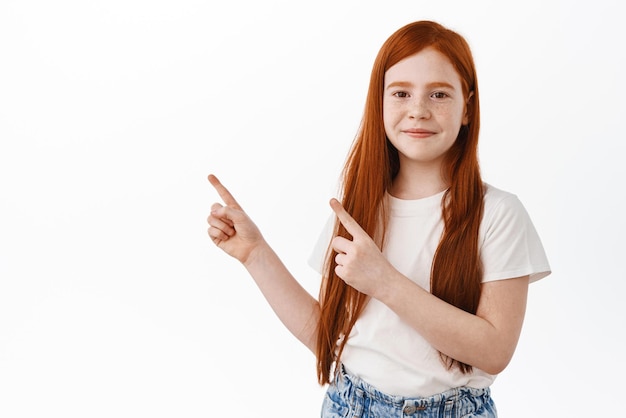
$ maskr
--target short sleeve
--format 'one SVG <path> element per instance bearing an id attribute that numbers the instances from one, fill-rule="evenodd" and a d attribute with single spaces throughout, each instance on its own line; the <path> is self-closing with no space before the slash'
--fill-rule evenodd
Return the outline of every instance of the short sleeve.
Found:
<path id="1" fill-rule="evenodd" d="M 517 196 L 491 188 L 485 196 L 485 206 L 483 220 L 481 227 L 481 258 L 484 273 L 483 282 L 514 278 L 528 275 L 531 283 L 543 278 L 551 273 L 549 263 L 540 238 L 526 210 Z"/>

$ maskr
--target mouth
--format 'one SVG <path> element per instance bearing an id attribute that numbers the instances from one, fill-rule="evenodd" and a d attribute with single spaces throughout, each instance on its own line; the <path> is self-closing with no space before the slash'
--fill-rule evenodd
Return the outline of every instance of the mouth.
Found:
<path id="1" fill-rule="evenodd" d="M 416 138 L 424 138 L 429 137 L 435 134 L 435 132 L 429 130 L 416 128 L 410 128 L 412 129 L 408 129 L 402 130 L 403 133 L 409 136 Z"/>

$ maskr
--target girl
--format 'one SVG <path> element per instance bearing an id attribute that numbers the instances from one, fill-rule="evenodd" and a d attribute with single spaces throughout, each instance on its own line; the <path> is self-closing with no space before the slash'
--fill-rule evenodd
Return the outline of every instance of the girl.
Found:
<path id="1" fill-rule="evenodd" d="M 525 313 L 528 284 L 550 274 L 550 268 L 539 238 L 525 210 L 516 196 L 482 182 L 476 153 L 479 128 L 479 95 L 473 59 L 467 43 L 460 35 L 434 22 L 420 21 L 403 26 L 384 43 L 374 63 L 362 124 L 349 155 L 342 177 L 341 202 L 333 198 L 329 203 L 337 219 L 330 233 L 323 234 L 310 261 L 323 273 L 319 301 L 308 294 L 295 280 L 227 189 L 212 175 L 208 178 L 225 203 L 212 205 L 208 233 L 214 243 L 245 266 L 280 319 L 294 335 L 316 355 L 319 383 L 329 385 L 322 408 L 322 417 L 428 417 L 451 416 L 496 417 L 496 408 L 490 396 L 489 386 L 510 361 L 518 341 Z"/>

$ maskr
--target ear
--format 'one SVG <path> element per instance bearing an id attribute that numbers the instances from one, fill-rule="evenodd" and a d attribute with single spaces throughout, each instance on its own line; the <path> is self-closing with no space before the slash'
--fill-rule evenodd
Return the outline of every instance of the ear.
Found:
<path id="1" fill-rule="evenodd" d="M 462 121 L 462 125 L 465 126 L 469 124 L 469 121 L 472 109 L 470 109 L 470 103 L 472 98 L 474 94 L 473 90 L 472 92 L 469 93 L 469 94 L 465 104 L 465 110 Z"/>

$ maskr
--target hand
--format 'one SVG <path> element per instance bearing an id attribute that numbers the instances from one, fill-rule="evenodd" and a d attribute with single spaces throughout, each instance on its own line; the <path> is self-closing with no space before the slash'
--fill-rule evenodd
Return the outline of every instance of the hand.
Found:
<path id="1" fill-rule="evenodd" d="M 253 252 L 264 240 L 260 232 L 256 226 L 243 210 L 231 194 L 214 175 L 209 175 L 208 180 L 216 190 L 226 206 L 216 203 L 211 206 L 211 213 L 207 220 L 210 226 L 208 230 L 208 233 L 214 243 L 225 252 L 244 264 L 249 260 L 250 256 Z"/>
<path id="2" fill-rule="evenodd" d="M 331 199 L 330 205 L 341 223 L 352 237 L 352 240 L 341 237 L 335 237 L 331 243 L 333 249 L 338 253 L 335 258 L 336 263 L 335 272 L 342 280 L 362 293 L 379 299 L 378 295 L 383 291 L 388 282 L 398 271 L 389 263 L 373 240 L 348 213 L 337 199 Z"/>

